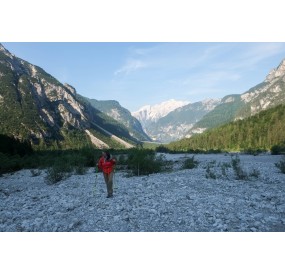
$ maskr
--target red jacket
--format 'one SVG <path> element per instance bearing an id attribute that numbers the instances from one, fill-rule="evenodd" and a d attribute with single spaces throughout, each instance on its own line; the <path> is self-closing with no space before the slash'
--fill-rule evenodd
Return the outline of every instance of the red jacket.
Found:
<path id="1" fill-rule="evenodd" d="M 103 156 L 99 159 L 98 164 L 98 169 L 102 171 L 104 172 L 102 173 L 106 173 L 109 174 L 113 171 L 114 165 L 115 167 L 116 161 L 114 159 L 106 160 Z"/>

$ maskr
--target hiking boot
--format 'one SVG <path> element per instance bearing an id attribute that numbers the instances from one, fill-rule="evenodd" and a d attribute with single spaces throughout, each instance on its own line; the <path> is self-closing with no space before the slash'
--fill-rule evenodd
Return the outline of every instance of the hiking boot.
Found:
<path id="1" fill-rule="evenodd" d="M 113 196 L 113 194 L 109 194 L 108 193 L 107 198 L 112 198 Z"/>

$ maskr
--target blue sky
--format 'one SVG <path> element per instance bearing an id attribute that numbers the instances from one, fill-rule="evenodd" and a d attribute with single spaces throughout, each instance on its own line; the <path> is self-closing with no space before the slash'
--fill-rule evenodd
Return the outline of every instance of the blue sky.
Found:
<path id="1" fill-rule="evenodd" d="M 61 42 L 17 43 L 1 43 L 13 54 L 31 63 L 39 66 L 62 82 L 70 84 L 75 87 L 78 93 L 90 98 L 101 100 L 113 99 L 119 101 L 122 106 L 130 110 L 134 111 L 147 104 L 153 105 L 171 99 L 183 100 L 193 102 L 209 98 L 219 98 L 232 93 L 242 93 L 263 81 L 270 70 L 278 66 L 285 57 L 285 43 L 257 42 L 250 43 L 234 42 L 229 43 L 167 42 L 154 43 L 140 42 L 135 43 L 125 42 L 98 42 L 90 43 L 72 42 L 59 43 Z"/>

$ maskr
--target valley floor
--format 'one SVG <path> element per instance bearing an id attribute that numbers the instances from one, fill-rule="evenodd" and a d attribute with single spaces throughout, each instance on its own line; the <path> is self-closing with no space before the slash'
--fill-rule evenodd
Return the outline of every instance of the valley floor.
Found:
<path id="1" fill-rule="evenodd" d="M 243 232 L 285 232 L 285 176 L 274 166 L 281 158 L 280 156 L 264 155 L 255 156 L 247 155 L 240 155 L 241 165 L 248 172 L 255 170 L 259 172 L 258 178 L 251 178 L 247 180 L 237 180 L 232 169 L 224 165 L 231 163 L 231 155 L 195 155 L 195 159 L 199 161 L 198 167 L 191 170 L 179 170 L 181 162 L 187 155 L 165 155 L 169 159 L 175 160 L 175 170 L 171 172 L 138 177 L 126 177 L 125 172 L 116 171 L 114 198 L 106 199 L 106 190 L 102 174 L 94 174 L 94 169 L 90 168 L 86 175 L 74 175 L 55 185 L 48 185 L 45 180 L 45 170 L 38 176 L 32 176 L 31 170 L 24 170 L 11 174 L 6 174 L 0 177 L 0 232 L 19 232 L 23 231 L 42 232 L 58 231 L 63 232 L 71 231 L 90 232 L 136 232 L 140 231 L 153 232 L 215 232 L 220 231 Z M 216 175 L 216 179 L 206 177 L 206 167 L 211 167 L 211 171 Z M 222 166 L 225 173 L 222 173 Z"/>

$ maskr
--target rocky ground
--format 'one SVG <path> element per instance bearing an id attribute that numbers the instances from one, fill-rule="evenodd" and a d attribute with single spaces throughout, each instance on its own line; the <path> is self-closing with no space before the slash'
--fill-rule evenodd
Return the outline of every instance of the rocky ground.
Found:
<path id="1" fill-rule="evenodd" d="M 48 185 L 45 179 L 46 171 L 42 170 L 38 176 L 34 176 L 30 170 L 23 170 L 0 177 L 0 231 L 10 232 L 29 231 L 35 232 L 66 231 L 95 232 L 99 231 L 118 232 L 132 232 L 136 231 L 157 232 L 209 232 L 213 231 L 252 232 L 285 232 L 285 177 L 274 164 L 281 160 L 281 156 L 261 155 L 256 156 L 248 155 L 240 155 L 241 166 L 250 176 L 246 179 L 238 180 L 230 164 L 232 156 L 220 154 L 218 155 L 195 155 L 195 159 L 199 161 L 198 167 L 190 170 L 179 170 L 181 164 L 186 155 L 165 155 L 174 162 L 173 172 L 164 173 L 138 177 L 127 177 L 125 171 L 117 171 L 115 175 L 115 189 L 113 198 L 106 198 L 106 190 L 102 174 L 94 174 L 94 169 L 90 168 L 85 175 L 74 175 L 54 185 Z"/>

